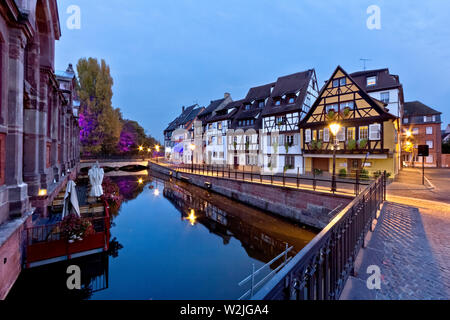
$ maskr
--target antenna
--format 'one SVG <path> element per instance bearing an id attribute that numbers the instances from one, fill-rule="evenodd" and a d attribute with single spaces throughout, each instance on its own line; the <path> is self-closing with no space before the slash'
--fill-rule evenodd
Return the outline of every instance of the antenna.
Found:
<path id="1" fill-rule="evenodd" d="M 371 61 L 371 59 L 363 58 L 361 58 L 360 61 L 363 61 L 363 66 L 365 72 L 366 69 L 366 62 Z"/>

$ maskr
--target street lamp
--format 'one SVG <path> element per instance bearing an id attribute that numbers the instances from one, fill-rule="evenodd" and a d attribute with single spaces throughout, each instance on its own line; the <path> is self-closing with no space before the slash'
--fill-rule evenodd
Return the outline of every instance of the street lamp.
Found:
<path id="1" fill-rule="evenodd" d="M 160 146 L 158 144 L 157 146 L 156 144 L 155 149 L 157 153 L 156 156 L 157 162 L 158 164 L 158 154 L 160 150 Z"/>
<path id="2" fill-rule="evenodd" d="M 339 147 L 339 143 L 337 138 L 337 134 L 338 134 L 341 128 L 341 125 L 337 123 L 332 123 L 329 127 L 332 134 L 334 138 L 333 149 L 333 164 L 332 183 L 332 190 L 333 194 L 337 190 L 336 185 L 336 151 Z"/>
<path id="3" fill-rule="evenodd" d="M 190 144 L 191 156 L 191 171 L 193 174 L 194 170 L 194 153 L 196 146 L 194 144 Z"/>

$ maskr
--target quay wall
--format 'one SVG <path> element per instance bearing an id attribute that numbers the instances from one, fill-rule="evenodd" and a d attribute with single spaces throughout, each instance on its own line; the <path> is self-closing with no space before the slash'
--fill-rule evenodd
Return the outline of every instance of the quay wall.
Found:
<path id="1" fill-rule="evenodd" d="M 280 186 L 275 186 L 249 182 L 240 181 L 219 177 L 220 178 L 178 172 L 178 173 L 166 167 L 149 162 L 149 168 L 153 171 L 165 174 L 219 194 L 240 202 L 288 219 L 297 222 L 320 229 L 324 228 L 330 222 L 333 217 L 330 213 L 339 206 L 343 208 L 347 206 L 354 198 L 350 196 L 334 195 L 328 193 L 298 189 Z"/>

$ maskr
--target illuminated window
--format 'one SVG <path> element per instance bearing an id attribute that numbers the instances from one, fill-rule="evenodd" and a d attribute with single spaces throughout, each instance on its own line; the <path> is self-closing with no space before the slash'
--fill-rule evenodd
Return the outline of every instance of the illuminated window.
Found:
<path id="1" fill-rule="evenodd" d="M 351 128 L 347 128 L 347 140 L 355 140 L 356 128 L 354 127 L 349 127 Z"/>
<path id="2" fill-rule="evenodd" d="M 367 86 L 375 86 L 377 82 L 377 80 L 376 76 L 372 76 L 374 77 L 368 77 L 367 80 Z"/>
<path id="3" fill-rule="evenodd" d="M 369 135 L 369 131 L 368 126 L 361 126 L 363 127 L 359 127 L 359 139 L 362 140 L 368 140 Z"/>

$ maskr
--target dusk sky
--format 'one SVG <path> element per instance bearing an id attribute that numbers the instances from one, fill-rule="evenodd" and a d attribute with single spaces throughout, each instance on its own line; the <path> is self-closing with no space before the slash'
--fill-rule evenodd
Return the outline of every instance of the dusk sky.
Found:
<path id="1" fill-rule="evenodd" d="M 278 77 L 315 67 L 320 85 L 329 78 L 338 64 L 349 72 L 362 70 L 363 65 L 359 58 L 368 58 L 367 69 L 388 67 L 393 74 L 398 74 L 404 87 L 406 101 L 419 100 L 443 113 L 443 128 L 450 122 L 450 26 L 449 21 L 450 1 L 436 0 L 421 1 L 333 0 L 321 1 L 313 0 L 279 1 L 255 0 L 251 1 L 223 0 L 206 1 L 200 0 L 127 0 L 58 0 L 62 36 L 56 47 L 56 69 L 64 70 L 69 62 L 75 64 L 82 57 L 94 57 L 105 60 L 110 65 L 114 83 L 113 105 L 121 109 L 125 118 L 136 120 L 152 135 L 162 140 L 162 132 L 181 111 L 181 107 L 196 103 L 207 106 L 210 101 L 221 98 L 228 91 L 234 100 L 243 98 L 250 87 L 275 81 Z M 375 4 L 381 8 L 381 30 L 369 30 L 365 24 L 369 16 L 366 11 L 369 6 Z M 78 5 L 81 10 L 81 29 L 69 30 L 65 24 L 70 15 L 65 11 L 71 5 Z"/>

